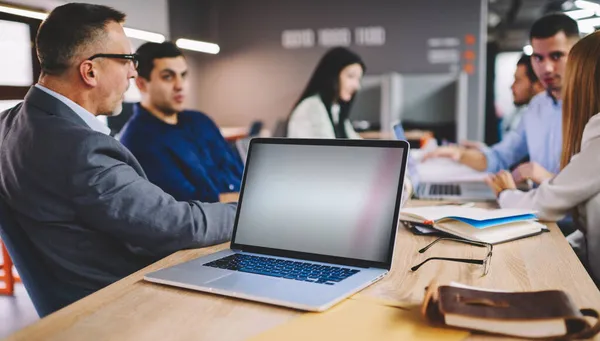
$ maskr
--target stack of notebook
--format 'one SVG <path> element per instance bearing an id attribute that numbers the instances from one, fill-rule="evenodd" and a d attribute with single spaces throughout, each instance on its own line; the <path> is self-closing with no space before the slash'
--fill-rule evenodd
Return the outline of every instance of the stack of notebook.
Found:
<path id="1" fill-rule="evenodd" d="M 401 212 L 400 220 L 414 223 L 465 239 L 495 244 L 504 242 L 532 235 L 538 234 L 544 230 L 545 226 L 537 222 L 535 212 L 527 210 L 511 209 L 489 209 L 455 206 L 432 206 L 408 208 L 404 208 Z"/>

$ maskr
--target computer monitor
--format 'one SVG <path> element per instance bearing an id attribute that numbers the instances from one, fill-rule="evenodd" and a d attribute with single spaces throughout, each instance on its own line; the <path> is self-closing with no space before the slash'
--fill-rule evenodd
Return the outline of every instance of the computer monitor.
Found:
<path id="1" fill-rule="evenodd" d="M 467 101 L 467 78 L 464 73 L 454 74 L 406 74 L 391 73 L 383 75 L 369 76 L 364 77 L 361 90 L 357 94 L 350 115 L 350 119 L 357 130 L 379 130 L 385 133 L 391 132 L 394 123 L 402 120 L 405 129 L 409 130 L 416 129 L 431 130 L 438 139 L 442 140 L 455 141 L 466 139 L 467 121 L 466 115 Z"/>

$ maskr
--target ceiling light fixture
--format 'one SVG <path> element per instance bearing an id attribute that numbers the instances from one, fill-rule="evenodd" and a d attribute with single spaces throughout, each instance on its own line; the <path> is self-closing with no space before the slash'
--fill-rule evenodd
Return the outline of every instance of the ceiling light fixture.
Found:
<path id="1" fill-rule="evenodd" d="M 217 44 L 199 41 L 181 38 L 176 41 L 176 45 L 180 48 L 185 49 L 206 53 L 213 54 L 217 54 L 220 52 L 220 48 Z"/>
<path id="2" fill-rule="evenodd" d="M 596 27 L 600 26 L 600 18 L 591 18 L 589 19 L 580 20 L 576 21 L 578 22 L 579 29 L 581 33 L 591 33 L 595 31 Z"/>
<path id="3" fill-rule="evenodd" d="M 124 30 L 127 37 L 148 41 L 150 42 L 161 43 L 165 41 L 165 36 L 161 34 L 142 30 L 135 29 L 124 27 Z"/>
<path id="4" fill-rule="evenodd" d="M 41 12 L 2 5 L 0 5 L 0 12 L 11 14 L 19 16 L 42 20 L 47 19 L 48 13 Z M 125 33 L 128 37 L 147 41 L 160 43 L 165 41 L 164 35 L 160 34 L 136 29 L 128 28 L 124 28 Z"/>
<path id="5" fill-rule="evenodd" d="M 592 33 L 597 29 L 593 26 L 595 25 L 586 24 L 583 24 L 579 22 L 578 21 L 578 26 L 580 33 L 587 34 Z"/>
<path id="6" fill-rule="evenodd" d="M 28 10 L 12 7 L 1 5 L 0 6 L 0 12 L 26 17 L 42 20 L 43 20 L 49 15 L 46 13 L 36 11 Z"/>
<path id="7" fill-rule="evenodd" d="M 592 17 L 597 13 L 593 10 L 589 9 L 580 9 L 578 10 L 568 11 L 564 13 L 572 18 L 572 19 L 577 20 Z"/>
<path id="8" fill-rule="evenodd" d="M 596 11 L 600 10 L 600 4 L 594 2 L 583 0 L 576 0 L 574 3 L 576 7 L 583 9 L 593 10 Z"/>

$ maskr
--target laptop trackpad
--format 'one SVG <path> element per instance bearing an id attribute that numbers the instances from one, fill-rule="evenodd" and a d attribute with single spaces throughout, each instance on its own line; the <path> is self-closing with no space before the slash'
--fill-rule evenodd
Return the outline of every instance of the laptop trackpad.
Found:
<path id="1" fill-rule="evenodd" d="M 171 282 L 179 282 L 202 286 L 214 280 L 232 275 L 231 271 L 214 268 L 210 267 L 202 266 L 200 271 L 191 271 L 177 267 L 165 268 L 154 273 L 148 274 L 150 280 L 154 279 L 163 280 Z"/>
<path id="2" fill-rule="evenodd" d="M 281 283 L 281 279 L 276 278 L 267 276 L 262 276 L 235 272 L 230 275 L 225 277 L 216 278 L 213 280 L 205 283 L 207 286 L 217 288 L 232 290 L 245 289 L 256 286 L 261 287 L 265 287 L 270 286 L 271 288 L 275 285 Z"/>
<path id="3" fill-rule="evenodd" d="M 235 273 L 229 276 L 220 278 L 205 284 L 205 286 L 230 292 L 233 296 L 244 297 L 260 297 L 282 302 L 297 302 L 308 305 L 320 305 L 336 297 L 339 293 L 332 286 L 328 286 L 298 281 L 251 274 L 239 273 Z"/>

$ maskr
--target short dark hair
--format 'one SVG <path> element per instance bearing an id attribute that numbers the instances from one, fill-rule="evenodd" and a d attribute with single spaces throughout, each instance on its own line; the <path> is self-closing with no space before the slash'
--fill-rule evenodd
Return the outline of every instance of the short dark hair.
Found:
<path id="1" fill-rule="evenodd" d="M 538 78 L 533 69 L 531 60 L 531 56 L 524 54 L 523 54 L 517 63 L 517 66 L 521 65 L 525 66 L 526 70 L 526 74 L 531 83 L 534 83 L 538 81 Z"/>
<path id="2" fill-rule="evenodd" d="M 121 23 L 125 20 L 126 14 L 106 6 L 81 3 L 69 3 L 55 8 L 41 24 L 36 37 L 36 49 L 42 72 L 47 74 L 60 75 L 69 68 L 71 60 L 81 47 L 92 42 L 97 39 L 104 33 L 104 29 L 108 23 L 113 22 Z"/>
<path id="3" fill-rule="evenodd" d="M 183 56 L 182 52 L 174 43 L 167 41 L 160 43 L 149 42 L 142 45 L 138 48 L 136 52 L 139 62 L 137 70 L 139 76 L 148 80 L 150 80 L 150 75 L 154 67 L 154 60 L 162 58 L 173 58 Z"/>
<path id="4" fill-rule="evenodd" d="M 577 22 L 566 14 L 560 13 L 552 13 L 547 15 L 546 15 L 536 21 L 533 25 L 530 32 L 530 40 L 535 38 L 539 39 L 543 39 L 551 37 L 562 31 L 569 38 L 579 38 L 579 30 Z"/>

